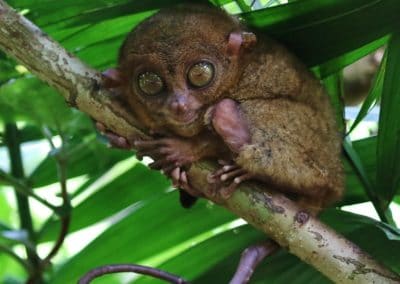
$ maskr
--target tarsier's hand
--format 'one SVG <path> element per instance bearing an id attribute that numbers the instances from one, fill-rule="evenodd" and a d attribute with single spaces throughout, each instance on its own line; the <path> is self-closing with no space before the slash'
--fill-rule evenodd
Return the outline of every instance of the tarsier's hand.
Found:
<path id="1" fill-rule="evenodd" d="M 107 129 L 104 124 L 97 122 L 95 124 L 97 129 L 109 140 L 110 146 L 117 148 L 128 150 L 134 148 L 137 150 L 136 155 L 140 161 L 145 155 L 151 158 L 155 161 L 149 165 L 150 168 L 160 170 L 171 179 L 173 186 L 184 190 L 194 196 L 202 196 L 199 192 L 194 190 L 189 184 L 185 168 L 195 161 L 196 157 L 194 151 L 194 146 L 191 142 L 178 138 L 162 138 L 144 141 L 145 140 L 135 140 L 132 146 L 127 139 Z"/>

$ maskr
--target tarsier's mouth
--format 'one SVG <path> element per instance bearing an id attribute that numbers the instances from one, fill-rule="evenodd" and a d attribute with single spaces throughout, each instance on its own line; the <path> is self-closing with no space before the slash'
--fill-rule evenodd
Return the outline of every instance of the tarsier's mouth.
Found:
<path id="1" fill-rule="evenodd" d="M 171 122 L 176 125 L 183 126 L 181 127 L 188 126 L 194 123 L 198 120 L 202 118 L 204 111 L 203 111 L 200 109 L 196 110 L 192 110 L 186 111 L 186 112 L 179 115 L 174 115 L 176 116 L 171 117 Z"/>
<path id="2" fill-rule="evenodd" d="M 181 124 L 183 125 L 190 124 L 196 120 L 199 116 L 198 113 L 194 112 L 190 112 L 188 113 L 175 118 L 174 120 L 178 123 L 176 124 Z"/>
<path id="3" fill-rule="evenodd" d="M 196 110 L 198 111 L 191 111 L 186 115 L 175 117 L 169 119 L 169 126 L 173 132 L 185 137 L 190 137 L 195 135 L 198 134 L 199 130 L 202 128 L 203 122 L 204 111 L 200 110 Z"/>

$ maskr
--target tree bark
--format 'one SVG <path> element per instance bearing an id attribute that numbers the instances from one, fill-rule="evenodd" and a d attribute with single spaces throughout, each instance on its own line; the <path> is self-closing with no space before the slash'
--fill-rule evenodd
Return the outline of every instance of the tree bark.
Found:
<path id="1" fill-rule="evenodd" d="M 212 163 L 196 163 L 191 168 L 188 174 L 192 185 L 207 196 L 207 198 L 223 206 L 266 234 L 280 245 L 314 267 L 333 281 L 337 283 L 400 283 L 400 278 L 382 266 L 352 243 L 298 207 L 290 200 L 281 194 L 273 191 L 264 185 L 253 183 L 247 183 L 236 191 L 229 200 L 221 200 L 208 194 L 208 188 L 207 175 L 216 168 Z M 140 130 L 140 125 L 127 111 L 112 100 L 109 92 L 101 87 L 100 80 L 100 74 L 87 66 L 46 35 L 40 29 L 9 7 L 4 1 L 0 0 L 0 48 L 15 58 L 37 76 L 58 90 L 68 104 L 86 113 L 94 119 L 104 124 L 107 128 L 131 141 L 136 137 L 148 138 L 147 134 Z"/>

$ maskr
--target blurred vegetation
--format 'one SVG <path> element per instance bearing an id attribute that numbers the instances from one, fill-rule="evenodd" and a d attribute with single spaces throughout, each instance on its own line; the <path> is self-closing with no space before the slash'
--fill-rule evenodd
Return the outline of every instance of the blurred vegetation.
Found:
<path id="1" fill-rule="evenodd" d="M 60 235 L 60 220 L 70 216 L 71 222 L 66 243 L 43 273 L 45 283 L 73 283 L 88 270 L 99 265 L 113 263 L 137 263 L 159 267 L 184 277 L 195 283 L 226 283 L 235 270 L 241 251 L 247 246 L 265 237 L 226 211 L 203 200 L 192 209 L 186 210 L 179 207 L 177 193 L 172 190 L 166 178 L 137 161 L 131 152 L 107 148 L 104 139 L 96 133 L 89 118 L 66 105 L 60 95 L 34 77 L 24 67 L 0 52 L 0 279 L 5 283 L 23 283 L 40 264 L 39 258 L 45 258 Z M 346 194 L 338 207 L 326 210 L 322 215 L 322 219 L 392 270 L 400 274 L 400 231 L 393 220 L 390 204 L 400 204 L 400 112 L 397 112 L 400 105 L 400 33 L 400 4 L 398 0 L 377 1 L 373 0 L 299 0 L 280 5 L 279 1 L 243 1 L 215 0 L 211 2 L 239 15 L 249 25 L 282 41 L 302 59 L 324 83 L 335 106 L 339 120 L 345 132 L 343 97 L 343 68 L 384 46 L 385 54 L 373 81 L 372 86 L 353 124 L 347 123 L 347 133 L 360 123 L 374 106 L 379 105 L 378 135 L 351 142 L 349 134 L 344 137 L 344 162 L 346 174 Z M 135 25 L 161 7 L 187 1 L 81 0 L 8 0 L 7 2 L 84 61 L 100 70 L 114 65 L 118 48 L 127 32 Z M 325 277 L 293 256 L 282 251 L 265 261 L 257 271 L 252 283 L 330 283 Z M 340 210 L 340 206 L 357 204 L 371 201 L 381 221 Z M 120 275 L 102 278 L 95 283 L 121 283 Z M 158 283 L 147 278 L 128 278 L 123 283 Z M 68 190 L 68 196 L 63 195 L 63 188 Z"/>

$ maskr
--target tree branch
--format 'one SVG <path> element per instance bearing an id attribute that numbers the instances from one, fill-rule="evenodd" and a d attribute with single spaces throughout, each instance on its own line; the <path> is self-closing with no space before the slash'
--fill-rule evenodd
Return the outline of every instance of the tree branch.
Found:
<path id="1" fill-rule="evenodd" d="M 191 168 L 188 174 L 191 182 L 194 187 L 205 194 L 207 198 L 225 207 L 265 233 L 283 247 L 314 267 L 336 283 L 398 283 L 400 278 L 380 265 L 355 245 L 336 233 L 328 227 L 299 208 L 291 201 L 283 195 L 258 184 L 250 183 L 240 187 L 229 200 L 222 200 L 208 195 L 207 175 L 215 169 L 214 165 L 207 163 L 196 163 Z M 109 92 L 100 87 L 100 76 L 98 72 L 88 67 L 61 47 L 30 22 L 10 9 L 4 1 L 0 0 L 0 48 L 10 55 L 14 57 L 40 78 L 61 92 L 69 105 L 76 107 L 98 121 L 104 124 L 107 128 L 131 141 L 138 136 L 144 139 L 148 138 L 140 129 L 140 125 L 122 108 L 110 98 Z"/>

